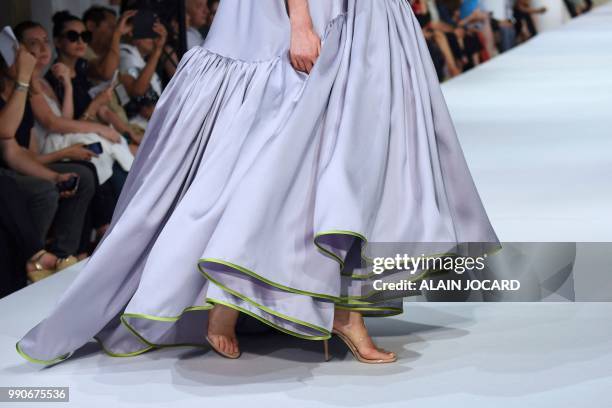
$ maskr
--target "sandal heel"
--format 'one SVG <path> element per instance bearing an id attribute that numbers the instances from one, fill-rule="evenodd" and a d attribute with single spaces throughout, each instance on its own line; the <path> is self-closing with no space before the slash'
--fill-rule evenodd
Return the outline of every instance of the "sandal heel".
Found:
<path id="1" fill-rule="evenodd" d="M 374 364 L 379 364 L 395 362 L 397 360 L 397 356 L 394 354 L 393 358 L 389 359 L 369 359 L 363 356 L 359 351 L 357 347 L 351 339 L 346 335 L 338 330 L 333 329 L 332 333 L 334 334 L 342 340 L 352 353 L 356 360 L 363 363 Z"/>

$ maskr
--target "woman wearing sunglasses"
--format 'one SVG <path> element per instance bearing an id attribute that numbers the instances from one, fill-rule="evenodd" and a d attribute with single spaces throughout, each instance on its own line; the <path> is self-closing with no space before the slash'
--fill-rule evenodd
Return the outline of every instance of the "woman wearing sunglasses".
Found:
<path id="1" fill-rule="evenodd" d="M 88 64 L 84 57 L 91 36 L 80 19 L 64 11 L 54 14 L 54 25 L 53 30 L 54 42 L 58 56 L 56 61 L 40 80 L 46 92 L 33 102 L 42 134 L 46 134 L 41 145 L 43 149 L 57 150 L 74 143 L 89 143 L 102 142 L 104 153 L 94 160 L 100 184 L 109 180 L 115 196 L 119 195 L 133 159 L 133 155 L 121 133 L 129 130 L 128 125 L 124 122 L 108 107 L 113 91 L 110 87 L 93 98 L 89 94 L 91 84 L 88 78 Z M 39 58 L 37 73 L 42 74 L 49 63 L 50 51 L 46 34 L 41 27 L 32 27 L 28 30 L 22 30 L 29 36 L 31 41 L 41 43 L 31 49 Z"/>
<path id="2" fill-rule="evenodd" d="M 63 99 L 59 99 L 44 75 L 51 61 L 51 51 L 50 40 L 46 31 L 41 25 L 35 22 L 25 21 L 14 27 L 15 36 L 36 59 L 32 77 L 32 82 L 37 91 L 32 93 L 29 98 L 36 125 L 36 138 L 32 138 L 32 149 L 35 153 L 61 160 L 68 159 L 82 161 L 96 174 L 96 191 L 91 210 L 91 227 L 97 229 L 99 235 L 103 234 L 110 221 L 116 200 L 111 181 L 116 153 L 127 159 L 134 160 L 127 147 L 120 151 L 122 145 L 112 142 L 113 137 L 120 141 L 121 136 L 113 129 L 105 124 L 82 120 L 75 120 L 72 110 L 72 82 L 69 77 L 69 70 L 64 64 L 60 70 L 56 64 L 52 69 L 61 74 L 62 85 L 67 91 Z M 96 154 L 83 146 L 92 143 L 101 143 L 103 150 L 101 154 Z M 129 160 L 126 164 L 132 164 Z"/>

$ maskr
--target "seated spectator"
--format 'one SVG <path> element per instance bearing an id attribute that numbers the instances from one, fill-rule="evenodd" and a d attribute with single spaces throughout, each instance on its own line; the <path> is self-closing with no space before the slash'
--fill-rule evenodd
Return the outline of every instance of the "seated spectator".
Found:
<path id="1" fill-rule="evenodd" d="M 514 5 L 514 0 L 504 0 L 504 12 L 500 19 L 495 21 L 499 39 L 498 40 L 499 48 L 500 52 L 505 52 L 515 46 L 516 42 L 516 29 L 514 23 L 513 11 Z"/>
<path id="2" fill-rule="evenodd" d="M 114 10 L 112 9 L 100 6 L 93 6 L 85 11 L 82 20 L 86 28 L 91 34 L 91 40 L 87 45 L 85 57 L 88 61 L 88 75 L 90 79 L 105 81 L 110 80 L 115 72 L 119 67 L 120 57 L 119 53 L 120 49 L 121 38 L 130 32 L 130 27 L 126 21 L 136 14 L 137 10 L 129 10 L 124 13 L 118 21 Z"/>
<path id="3" fill-rule="evenodd" d="M 115 10 L 100 6 L 92 6 L 84 13 L 83 21 L 88 31 L 93 35 L 84 57 L 88 62 L 89 69 L 88 78 L 92 84 L 97 87 L 106 85 L 111 86 L 110 82 L 115 72 L 119 69 L 120 57 L 120 41 L 123 35 L 129 34 L 130 28 L 127 21 L 136 14 L 136 10 L 127 10 L 117 22 Z M 127 114 L 115 92 L 113 92 L 108 108 L 120 117 L 122 123 L 129 124 L 123 133 L 128 139 L 131 151 L 135 154 L 144 134 L 144 129 L 138 126 L 130 124 Z"/>
<path id="4" fill-rule="evenodd" d="M 473 16 L 461 21 L 459 15 L 460 0 L 436 0 L 437 13 L 439 17 L 439 21 L 431 24 L 433 28 L 444 32 L 454 56 L 458 67 L 463 72 L 477 65 L 480 61 L 480 53 L 483 47 L 477 35 L 465 29 L 465 25 L 472 22 Z"/>
<path id="5" fill-rule="evenodd" d="M 55 45 L 58 56 L 56 61 L 66 65 L 70 70 L 70 76 L 72 84 L 72 92 L 74 117 L 84 120 L 89 120 L 112 125 L 120 134 L 126 134 L 129 139 L 134 135 L 128 122 L 124 120 L 109 107 L 113 95 L 112 89 L 110 93 L 111 100 L 91 99 L 94 95 L 91 82 L 88 75 L 108 68 L 101 68 L 98 63 L 92 69 L 84 57 L 87 50 L 87 45 L 91 40 L 91 32 L 87 31 L 81 20 L 65 11 L 56 13 L 53 17 L 54 23 L 53 29 Z M 63 102 L 65 92 L 63 82 L 58 79 L 55 72 L 49 71 L 46 75 L 47 80 L 51 85 L 59 100 Z M 121 177 L 125 178 L 127 174 L 123 173 Z"/>
<path id="6" fill-rule="evenodd" d="M 187 31 L 186 33 L 187 37 L 187 50 L 197 46 L 201 45 L 204 40 L 204 37 L 199 30 L 208 25 L 210 17 L 210 12 L 206 0 L 186 0 L 185 5 L 186 9 Z"/>
<path id="7" fill-rule="evenodd" d="M 460 13 L 459 17 L 461 22 L 465 22 L 464 24 L 466 28 L 479 36 L 486 52 L 481 53 L 481 61 L 486 61 L 499 53 L 496 48 L 493 30 L 491 24 L 491 19 L 490 14 L 485 8 L 481 0 L 462 0 L 460 8 Z"/>
<path id="8" fill-rule="evenodd" d="M 44 241 L 33 221 L 28 206 L 28 197 L 19 187 L 15 178 L 8 175 L 0 167 L 0 272 L 0 298 L 8 295 L 26 286 L 28 282 L 33 283 L 50 276 L 57 271 L 59 260 L 56 255 L 44 249 Z"/>
<path id="9" fill-rule="evenodd" d="M 457 76 L 460 72 L 456 67 L 453 55 L 451 51 L 446 37 L 443 32 L 432 27 L 432 21 L 437 18 L 437 13 L 431 13 L 427 0 L 412 0 L 411 4 L 414 13 L 421 27 L 428 46 L 429 51 L 439 80 L 441 81 L 445 79 L 447 75 L 452 76 Z"/>
<path id="10" fill-rule="evenodd" d="M 564 3 L 567 9 L 571 16 L 571 17 L 575 17 L 588 11 L 592 8 L 592 0 L 564 0 Z"/>
<path id="11" fill-rule="evenodd" d="M 109 179 L 117 197 L 120 192 L 133 160 L 133 156 L 124 138 L 111 127 L 97 122 L 73 119 L 75 110 L 72 87 L 75 82 L 82 85 L 86 79 L 77 76 L 71 77 L 71 70 L 63 63 L 55 63 L 50 70 L 51 74 L 64 91 L 62 101 L 57 97 L 52 86 L 46 79 L 50 75 L 43 75 L 44 70 L 50 61 L 51 54 L 47 34 L 43 27 L 34 22 L 23 22 L 14 29 L 17 37 L 37 59 L 32 82 L 41 91 L 31 96 L 32 109 L 37 123 L 38 142 L 39 152 L 46 154 L 56 152 L 76 144 L 101 143 L 102 153 L 91 158 L 100 185 Z M 108 89 L 89 102 L 86 110 L 97 111 L 98 107 L 109 102 L 112 89 Z M 74 47 L 83 46 L 79 41 L 70 45 Z"/>
<path id="12" fill-rule="evenodd" d="M 145 25 L 138 30 L 133 30 L 129 38 L 129 43 L 122 43 L 120 49 L 121 58 L 120 63 L 120 79 L 131 99 L 126 109 L 131 122 L 137 124 L 146 129 L 146 125 L 152 114 L 156 103 L 162 92 L 162 84 L 156 70 L 166 42 L 167 32 L 165 28 L 159 21 L 155 21 L 153 14 L 140 10 L 138 18 L 151 20 L 151 25 Z"/>
<path id="13" fill-rule="evenodd" d="M 179 22 L 177 18 L 176 7 L 173 6 L 174 2 L 158 1 L 154 4 L 158 7 L 151 7 L 151 0 L 122 0 L 123 10 L 136 10 L 138 13 L 130 19 L 129 23 L 134 25 L 135 21 L 139 21 L 138 27 L 144 27 L 144 35 L 151 35 L 151 27 L 158 23 L 164 26 L 166 40 L 156 67 L 156 72 L 163 87 L 165 87 L 174 75 L 178 66 L 179 60 L 179 54 L 177 50 L 181 49 L 179 38 Z M 143 31 L 139 28 L 140 32 L 135 35 L 143 39 Z M 156 38 L 157 34 L 153 32 L 153 38 Z M 185 15 L 185 23 L 187 26 L 187 18 Z M 132 38 L 131 34 L 128 38 Z"/>
<path id="14" fill-rule="evenodd" d="M 40 247 L 45 241 L 50 230 L 54 231 L 50 251 L 61 258 L 55 264 L 55 270 L 62 269 L 75 263 L 82 233 L 84 217 L 94 193 L 94 176 L 90 169 L 68 162 L 53 161 L 51 157 L 41 157 L 28 150 L 33 137 L 34 118 L 27 97 L 28 90 L 32 87 L 32 93 L 41 92 L 32 82 L 32 76 L 37 60 L 23 46 L 18 50 L 16 62 L 8 68 L 3 59 L 0 59 L 0 130 L 0 174 L 13 179 L 24 198 L 27 210 L 31 219 L 34 236 L 27 236 L 28 241 L 36 243 L 37 251 L 28 270 L 30 280 L 35 281 L 45 276 L 50 269 L 48 263 L 53 257 L 47 255 L 47 266 L 43 268 L 39 262 L 45 254 Z M 56 184 L 70 180 L 74 177 L 78 177 L 78 185 L 71 191 L 59 192 Z M 22 225 L 28 224 L 22 220 L 15 220 Z"/>
<path id="15" fill-rule="evenodd" d="M 209 28 L 213 21 L 219 6 L 220 0 L 208 0 L 209 19 L 208 26 L 209 26 Z"/>
<path id="16" fill-rule="evenodd" d="M 532 8 L 530 0 L 516 0 L 514 7 L 515 26 L 517 35 L 517 39 L 521 42 L 525 41 L 537 34 L 537 30 L 532 17 L 533 14 L 541 14 L 546 12 L 546 7 Z"/>

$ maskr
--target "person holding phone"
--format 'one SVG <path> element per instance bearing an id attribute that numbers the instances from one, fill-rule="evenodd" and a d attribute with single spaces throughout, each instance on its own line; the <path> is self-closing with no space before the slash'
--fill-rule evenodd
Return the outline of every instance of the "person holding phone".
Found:
<path id="1" fill-rule="evenodd" d="M 156 71 L 164 50 L 168 33 L 164 26 L 150 10 L 140 10 L 131 20 L 133 27 L 128 39 L 128 43 L 121 43 L 120 79 L 130 98 L 130 102 L 126 107 L 131 123 L 136 123 L 146 129 L 147 124 L 151 117 L 158 99 L 162 92 L 162 82 Z"/>
<path id="2" fill-rule="evenodd" d="M 71 77 L 70 70 L 65 64 L 56 64 L 51 67 L 62 81 L 62 89 L 66 90 L 61 101 L 44 74 L 46 68 L 51 61 L 51 49 L 46 30 L 36 22 L 26 21 L 15 26 L 15 34 L 37 59 L 33 77 L 33 84 L 39 92 L 33 94 L 31 100 L 33 112 L 36 120 L 39 143 L 38 147 L 41 153 L 50 154 L 76 144 L 103 143 L 103 153 L 89 158 L 95 169 L 100 186 L 109 181 L 115 197 L 119 195 L 127 172 L 130 168 L 134 158 L 125 139 L 113 128 L 105 124 L 88 120 L 74 120 L 75 111 L 72 88 L 75 81 Z M 95 99 L 95 105 L 110 97 L 112 90 L 108 89 Z M 66 26 L 66 33 L 83 26 L 80 22 L 75 21 Z M 76 47 L 83 44 L 66 45 L 66 47 Z"/>
<path id="3" fill-rule="evenodd" d="M 28 98 L 32 86 L 32 75 L 37 59 L 22 44 L 17 51 L 15 63 L 9 67 L 0 58 L 0 147 L 2 154 L 0 160 L 0 173 L 12 177 L 24 195 L 39 238 L 43 243 L 52 228 L 52 242 L 48 250 L 59 257 L 53 270 L 60 270 L 77 262 L 76 256 L 80 245 L 84 217 L 93 195 L 95 186 L 94 175 L 87 167 L 61 162 L 54 162 L 59 156 L 40 156 L 31 150 L 31 141 L 35 141 L 33 113 Z M 90 153 L 73 150 L 64 154 L 84 155 L 89 157 Z M 41 270 L 40 266 L 28 272 L 33 274 Z M 35 282 L 36 277 L 32 275 L 30 279 Z"/>
<path id="4" fill-rule="evenodd" d="M 53 37 L 55 48 L 57 52 L 57 59 L 45 76 L 60 101 L 65 105 L 67 96 L 71 96 L 70 106 L 72 117 L 101 123 L 112 126 L 119 133 L 131 133 L 130 125 L 109 107 L 113 97 L 114 88 L 113 83 L 92 98 L 90 91 L 93 85 L 89 78 L 92 72 L 105 75 L 114 61 L 94 63 L 94 67 L 90 69 L 90 65 L 86 57 L 90 44 L 93 40 L 92 32 L 86 29 L 85 25 L 82 20 L 66 11 L 61 11 L 54 14 L 53 19 Z M 104 67 L 99 66 L 103 63 Z"/>
<path id="5" fill-rule="evenodd" d="M 120 57 L 120 39 L 131 32 L 131 26 L 127 21 L 136 14 L 137 10 L 128 10 L 118 18 L 114 9 L 98 5 L 94 5 L 86 10 L 83 15 L 83 22 L 86 28 L 91 34 L 91 42 L 87 45 L 87 49 L 83 58 L 88 61 L 88 77 L 90 81 L 96 88 L 104 84 L 116 90 L 112 95 L 108 107 L 117 116 L 120 123 L 113 121 L 113 126 L 124 135 L 128 137 L 128 141 L 134 154 L 144 134 L 144 129 L 139 126 L 130 123 L 126 112 L 118 96 L 118 92 L 126 92 L 122 90 L 117 90 L 117 86 L 121 86 L 118 77 Z"/>

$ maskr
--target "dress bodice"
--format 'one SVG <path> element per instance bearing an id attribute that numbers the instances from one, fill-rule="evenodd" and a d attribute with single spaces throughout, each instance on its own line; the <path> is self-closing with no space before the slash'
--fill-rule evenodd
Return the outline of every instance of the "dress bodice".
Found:
<path id="1" fill-rule="evenodd" d="M 285 0 L 224 0 L 220 4 L 209 32 L 203 46 L 211 51 L 234 59 L 253 62 L 269 60 L 282 54 L 288 50 L 290 42 L 290 23 Z M 329 22 L 335 17 L 345 12 L 347 8 L 346 0 L 309 0 L 309 7 L 315 31 L 321 36 Z"/>

